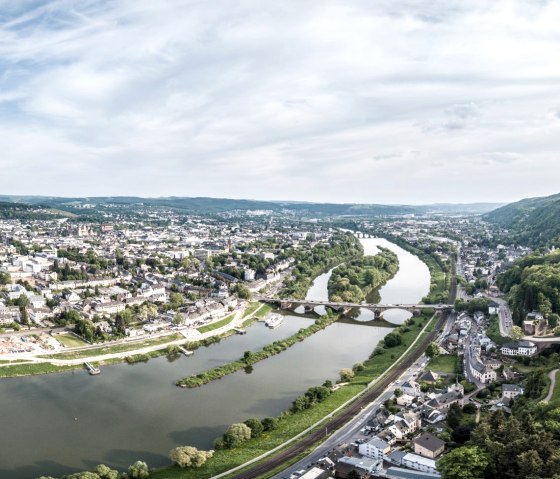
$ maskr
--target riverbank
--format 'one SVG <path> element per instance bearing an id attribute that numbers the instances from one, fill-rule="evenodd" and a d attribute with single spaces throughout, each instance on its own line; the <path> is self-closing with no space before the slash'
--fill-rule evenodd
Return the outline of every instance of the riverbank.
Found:
<path id="1" fill-rule="evenodd" d="M 346 385 L 335 390 L 322 402 L 304 411 L 294 413 L 288 410 L 278 416 L 278 429 L 264 433 L 261 437 L 250 440 L 235 449 L 217 450 L 212 458 L 201 468 L 189 470 L 184 470 L 174 466 L 154 470 L 150 477 L 154 479 L 206 479 L 230 470 L 266 453 L 271 450 L 284 444 L 325 418 L 330 417 L 335 410 L 362 393 L 372 382 L 382 377 L 387 371 L 405 358 L 404 354 L 415 341 L 420 341 L 428 335 L 435 323 L 437 317 L 423 316 L 412 318 L 412 322 L 395 329 L 402 335 L 402 343 L 392 348 L 386 348 L 386 353 L 376 354 L 374 350 L 368 359 L 363 362 L 363 367 L 355 368 L 355 376 L 346 381 Z"/>
<path id="2" fill-rule="evenodd" d="M 227 317 L 227 323 L 216 322 L 217 326 L 199 334 L 196 341 L 190 340 L 178 333 L 174 333 L 156 338 L 150 338 L 132 343 L 108 344 L 93 348 L 89 347 L 56 354 L 39 355 L 19 360 L 15 364 L 11 362 L 0 363 L 0 378 L 18 377 L 66 372 L 83 369 L 83 363 L 87 361 L 96 366 L 101 366 L 126 362 L 133 363 L 167 355 L 167 348 L 172 345 L 181 346 L 191 350 L 214 343 L 234 334 L 233 327 L 247 327 L 255 321 L 265 316 L 271 309 L 269 305 L 258 302 L 253 302 L 247 308 Z"/>
<path id="3" fill-rule="evenodd" d="M 449 299 L 451 280 L 451 267 L 443 263 L 439 257 L 432 253 L 429 253 L 420 248 L 414 246 L 401 238 L 386 234 L 372 233 L 372 235 L 377 235 L 395 244 L 414 255 L 424 262 L 428 267 L 431 279 L 429 292 L 427 296 L 421 299 L 424 303 L 429 304 L 447 303 Z"/>

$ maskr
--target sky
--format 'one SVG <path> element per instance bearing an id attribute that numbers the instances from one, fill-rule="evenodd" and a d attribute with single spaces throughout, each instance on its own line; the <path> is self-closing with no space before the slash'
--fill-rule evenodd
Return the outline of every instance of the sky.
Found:
<path id="1" fill-rule="evenodd" d="M 342 0 L 285 0 L 279 1 L 201 0 L 0 0 L 0 194 L 71 196 L 196 196 L 329 202 L 416 204 L 439 202 L 505 202 L 560 192 L 560 1 Z"/>

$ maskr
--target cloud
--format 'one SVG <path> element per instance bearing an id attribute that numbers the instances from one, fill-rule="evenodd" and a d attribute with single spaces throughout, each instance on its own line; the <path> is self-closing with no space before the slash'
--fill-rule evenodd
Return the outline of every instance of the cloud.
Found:
<path id="1" fill-rule="evenodd" d="M 200 195 L 324 201 L 399 202 L 505 200 L 557 191 L 558 168 L 552 160 L 560 149 L 560 125 L 550 108 L 560 103 L 560 64 L 551 60 L 557 56 L 560 5 L 555 2 L 470 2 L 455 6 L 446 1 L 412 2 L 408 0 L 300 2 L 196 2 L 192 0 L 38 1 L 0 2 L 0 167 L 3 193 L 86 195 Z M 452 181 L 441 183 L 442 175 L 472 187 L 457 189 Z"/>

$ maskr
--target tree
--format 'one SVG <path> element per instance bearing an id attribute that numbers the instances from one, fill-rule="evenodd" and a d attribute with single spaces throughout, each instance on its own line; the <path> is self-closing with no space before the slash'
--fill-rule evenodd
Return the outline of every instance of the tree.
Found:
<path id="1" fill-rule="evenodd" d="M 129 466 L 128 471 L 128 476 L 133 479 L 144 479 L 149 478 L 149 471 L 148 467 L 146 463 L 142 461 L 136 461 L 135 463 Z"/>
<path id="2" fill-rule="evenodd" d="M 432 342 L 428 345 L 428 346 L 426 350 L 426 355 L 431 359 L 436 357 L 440 355 L 440 351 L 439 347 L 436 343 Z"/>
<path id="3" fill-rule="evenodd" d="M 29 304 L 29 299 L 25 294 L 21 294 L 18 299 L 17 301 L 17 305 L 21 308 L 20 309 L 26 308 Z"/>
<path id="4" fill-rule="evenodd" d="M 483 479 L 490 468 L 492 463 L 490 456 L 476 445 L 471 447 L 461 447 L 450 452 L 438 461 L 437 468 L 441 475 L 442 479 Z"/>
<path id="5" fill-rule="evenodd" d="M 179 467 L 184 468 L 191 467 L 198 468 L 205 464 L 207 460 L 213 456 L 214 450 L 207 451 L 199 450 L 197 448 L 190 446 L 180 446 L 171 450 L 169 456 L 170 460 L 176 463 Z"/>
<path id="6" fill-rule="evenodd" d="M 175 315 L 173 320 L 172 321 L 173 324 L 176 325 L 181 325 L 185 323 L 185 318 L 183 314 L 178 312 Z"/>
<path id="7" fill-rule="evenodd" d="M 264 430 L 265 431 L 271 431 L 277 429 L 278 425 L 278 420 L 274 417 L 266 417 L 261 420 Z"/>
<path id="8" fill-rule="evenodd" d="M 114 470 L 105 465 L 101 464 L 96 467 L 95 471 L 101 479 L 117 479 L 119 478 L 119 474 L 117 470 Z"/>
<path id="9" fill-rule="evenodd" d="M 264 430 L 264 427 L 261 421 L 257 418 L 250 418 L 244 422 L 251 430 L 251 438 L 255 438 L 260 437 Z"/>
<path id="10" fill-rule="evenodd" d="M 353 378 L 355 374 L 354 373 L 352 370 L 352 369 L 347 368 L 343 368 L 340 372 L 340 377 L 342 381 L 347 381 L 352 378 Z"/>
<path id="11" fill-rule="evenodd" d="M 223 436 L 222 440 L 226 448 L 234 448 L 251 438 L 251 430 L 246 424 L 240 423 L 236 423 L 231 425 Z"/>
<path id="12" fill-rule="evenodd" d="M 100 477 L 97 473 L 86 471 L 82 472 L 75 473 L 67 476 L 66 475 L 66 479 L 100 479 Z"/>
<path id="13" fill-rule="evenodd" d="M 172 308 L 172 309 L 176 309 L 184 304 L 184 298 L 182 294 L 174 292 L 171 292 L 169 296 L 169 301 Z"/>
<path id="14" fill-rule="evenodd" d="M 6 285 L 11 283 L 11 277 L 9 273 L 5 272 L 0 272 L 0 285 Z"/>
<path id="15" fill-rule="evenodd" d="M 20 308 L 20 320 L 21 324 L 26 325 L 30 324 L 29 323 L 29 319 L 27 311 L 28 310 L 24 307 L 25 308 Z"/>
<path id="16" fill-rule="evenodd" d="M 384 341 L 386 347 L 389 348 L 395 347 L 401 344 L 402 340 L 401 335 L 396 332 L 391 332 L 385 336 Z"/>
<path id="17" fill-rule="evenodd" d="M 394 392 L 395 397 L 399 398 L 400 397 L 404 394 L 403 393 L 402 389 L 398 388 L 396 388 Z"/>
<path id="18" fill-rule="evenodd" d="M 241 283 L 236 283 L 232 289 L 232 291 L 238 298 L 243 299 L 251 299 L 252 295 L 252 294 L 248 287 L 245 285 Z"/>
<path id="19" fill-rule="evenodd" d="M 450 407 L 447 414 L 447 422 L 450 428 L 455 429 L 460 423 L 463 416 L 463 412 L 458 404 L 454 403 Z"/>
<path id="20" fill-rule="evenodd" d="M 524 335 L 523 330 L 518 326 L 513 326 L 511 329 L 510 333 L 510 337 L 515 340 L 520 340 Z"/>

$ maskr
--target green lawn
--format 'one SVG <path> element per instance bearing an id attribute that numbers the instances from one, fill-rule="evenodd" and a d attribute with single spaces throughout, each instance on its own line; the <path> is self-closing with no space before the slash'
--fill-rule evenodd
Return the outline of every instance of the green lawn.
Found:
<path id="1" fill-rule="evenodd" d="M 110 344 L 97 348 L 87 349 L 75 351 L 56 354 L 52 354 L 40 356 L 41 358 L 52 359 L 78 359 L 108 354 L 132 351 L 146 347 L 161 345 L 180 339 L 182 336 L 177 333 L 153 339 L 147 339 L 143 341 L 137 341 L 130 343 Z"/>
<path id="2" fill-rule="evenodd" d="M 215 330 L 227 325 L 228 324 L 234 319 L 235 315 L 235 313 L 234 313 L 221 320 L 201 327 L 196 329 L 201 333 L 204 333 Z"/>
<path id="3" fill-rule="evenodd" d="M 456 367 L 458 358 L 454 355 L 440 355 L 435 358 L 431 359 L 428 365 L 427 364 L 427 369 L 435 372 L 449 374 L 454 374 L 456 371 Z"/>
<path id="4" fill-rule="evenodd" d="M 77 337 L 71 334 L 60 334 L 53 337 L 64 346 L 68 348 L 73 348 L 86 346 L 89 344 Z"/>
<path id="5" fill-rule="evenodd" d="M 12 377 L 33 375 L 67 371 L 74 369 L 79 369 L 83 367 L 82 365 L 70 366 L 56 366 L 49 363 L 32 363 L 28 364 L 9 365 L 0 367 L 0 377 Z"/>

